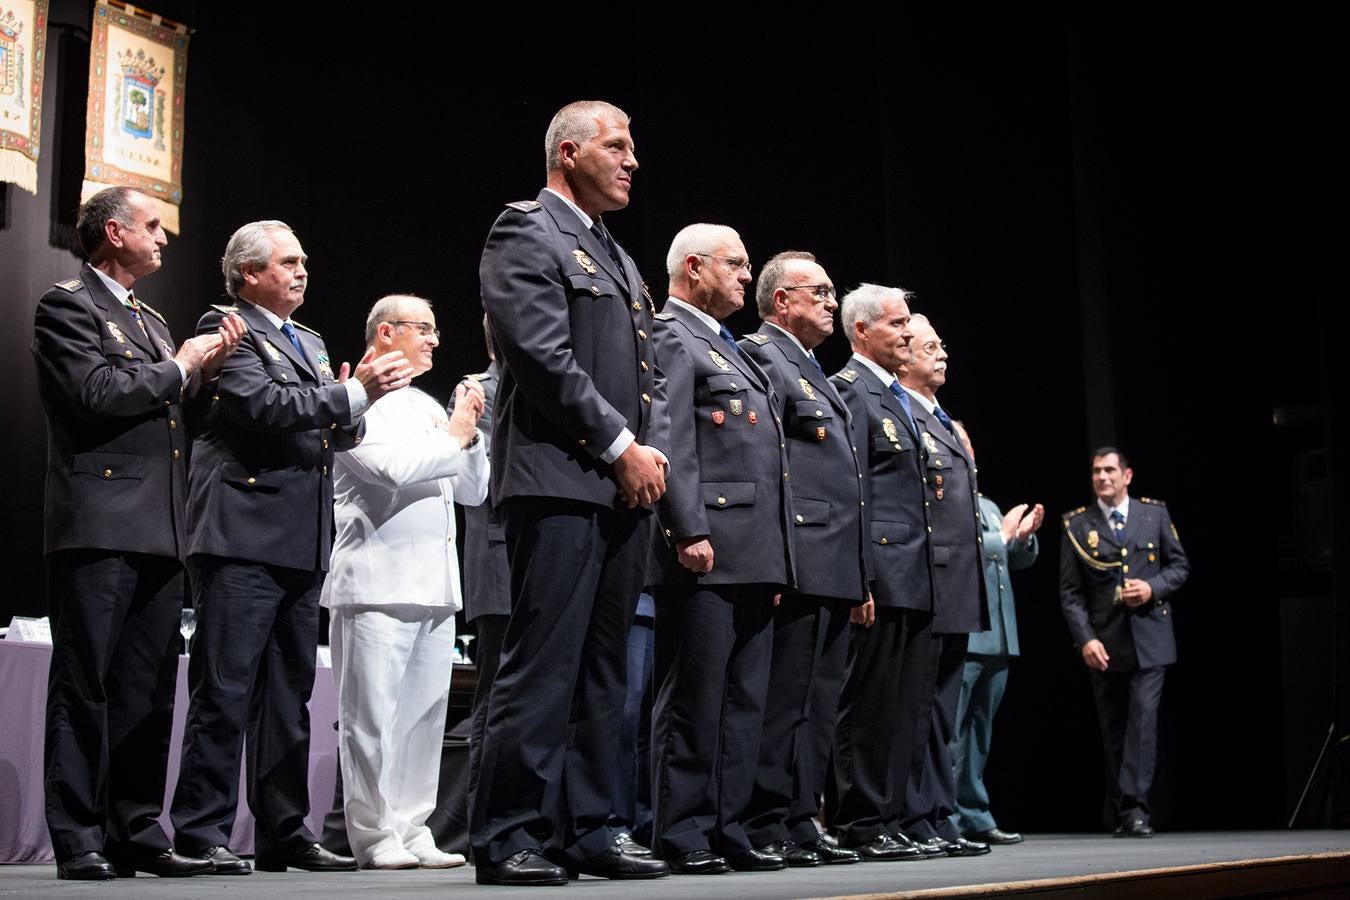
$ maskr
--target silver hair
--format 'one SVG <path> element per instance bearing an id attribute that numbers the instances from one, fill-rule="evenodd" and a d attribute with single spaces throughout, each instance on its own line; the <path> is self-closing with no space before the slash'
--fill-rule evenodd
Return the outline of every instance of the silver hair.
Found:
<path id="1" fill-rule="evenodd" d="M 559 146 L 564 141 L 571 141 L 579 146 L 597 135 L 599 130 L 596 117 L 612 116 L 626 124 L 630 122 L 629 116 L 621 109 L 605 101 L 595 100 L 584 100 L 570 103 L 555 113 L 548 127 L 545 138 L 546 170 L 550 172 L 562 166 Z"/>
<path id="2" fill-rule="evenodd" d="M 374 344 L 378 325 L 383 322 L 392 321 L 401 317 L 405 308 L 412 304 L 420 304 L 429 311 L 432 307 L 430 302 L 424 298 L 408 294 L 396 294 L 383 297 L 375 302 L 367 317 L 365 328 L 365 338 L 367 346 Z"/>
<path id="3" fill-rule="evenodd" d="M 682 274 L 685 259 L 690 255 L 704 254 L 709 255 L 719 246 L 729 240 L 739 242 L 741 237 L 734 229 L 724 225 L 701 223 L 687 225 L 675 235 L 667 255 L 666 265 L 669 278 L 672 282 Z"/>
<path id="4" fill-rule="evenodd" d="M 792 260 L 802 260 L 810 262 L 818 262 L 814 254 L 804 251 L 784 251 L 772 256 L 762 269 L 756 287 L 756 304 L 761 319 L 767 319 L 774 314 L 773 300 L 775 291 L 781 286 L 786 275 L 788 262 Z"/>
<path id="5" fill-rule="evenodd" d="M 888 298 L 897 297 L 908 304 L 915 297 L 914 293 L 898 287 L 891 287 L 867 283 L 863 283 L 842 298 L 840 312 L 841 323 L 852 345 L 856 345 L 856 333 L 855 324 L 861 321 L 869 324 L 877 320 L 882 314 L 882 302 Z"/>
<path id="6" fill-rule="evenodd" d="M 230 238 L 221 261 L 222 272 L 225 279 L 225 288 L 230 297 L 237 298 L 239 289 L 244 283 L 242 266 L 265 267 L 270 261 L 273 251 L 273 246 L 269 231 L 278 230 L 294 231 L 289 225 L 278 220 L 261 220 L 241 226 Z"/>

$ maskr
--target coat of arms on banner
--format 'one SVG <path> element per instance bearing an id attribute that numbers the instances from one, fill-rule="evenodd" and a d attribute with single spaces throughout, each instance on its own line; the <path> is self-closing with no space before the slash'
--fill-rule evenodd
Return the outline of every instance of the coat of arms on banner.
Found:
<path id="1" fill-rule="evenodd" d="M 37 191 L 37 164 L 40 142 L 43 76 L 48 0 L 0 0 L 0 180 L 14 183 L 33 194 Z"/>
<path id="2" fill-rule="evenodd" d="M 188 35 L 185 26 L 168 23 L 156 15 L 128 6 L 125 11 L 98 1 L 94 9 L 91 45 L 90 79 L 86 139 L 86 166 L 82 200 L 111 184 L 139 188 L 158 200 L 164 229 L 177 233 L 182 192 L 183 118 Z"/>

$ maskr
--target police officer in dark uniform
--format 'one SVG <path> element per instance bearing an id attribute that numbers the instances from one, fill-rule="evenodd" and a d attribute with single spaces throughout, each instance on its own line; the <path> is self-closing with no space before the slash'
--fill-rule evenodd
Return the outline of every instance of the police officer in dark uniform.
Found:
<path id="1" fill-rule="evenodd" d="M 916 314 L 911 321 L 911 358 L 897 374 L 911 401 L 911 408 L 926 450 L 926 472 L 934 563 L 935 617 L 932 628 L 934 694 L 928 710 L 928 728 L 921 755 L 915 757 L 905 800 L 905 831 L 932 852 L 940 851 L 950 856 L 972 856 L 990 852 L 989 844 L 963 838 L 952 817 L 956 809 L 956 786 L 949 745 L 953 738 L 969 633 L 988 630 L 989 618 L 981 555 L 982 535 L 975 467 L 956 434 L 950 416 L 937 404 L 936 393 L 946 381 L 947 352 L 928 318 Z"/>
<path id="2" fill-rule="evenodd" d="M 854 351 L 846 367 L 831 378 L 852 416 L 854 444 L 867 461 L 865 520 L 870 599 L 852 615 L 856 626 L 834 734 L 834 773 L 826 797 L 828 818 L 841 846 L 855 848 L 866 861 L 921 860 L 925 854 L 903 833 L 903 803 L 912 754 L 916 752 L 921 710 L 933 691 L 930 670 L 933 581 L 928 512 L 924 493 L 924 452 L 907 397 L 893 373 L 910 358 L 909 295 L 901 289 L 865 284 L 843 297 L 840 319 Z"/>
<path id="3" fill-rule="evenodd" d="M 626 641 L 643 575 L 651 518 L 648 508 L 664 491 L 664 455 L 660 450 L 665 390 L 652 349 L 652 304 L 631 258 L 617 245 L 600 216 L 626 207 L 637 163 L 625 113 L 608 103 L 581 100 L 558 111 L 546 132 L 547 184 L 536 200 L 510 203 L 491 228 L 480 264 L 483 303 L 491 324 L 501 373 L 492 439 L 492 501 L 502 514 L 510 559 L 512 614 L 490 696 L 470 836 L 479 884 L 565 885 L 571 872 L 616 878 L 649 878 L 667 874 L 665 863 L 624 852 L 609 822 L 626 684 Z"/>
<path id="4" fill-rule="evenodd" d="M 764 729 L 747 823 L 753 845 L 782 854 L 791 866 L 808 866 L 859 862 L 858 852 L 821 839 L 816 823 L 847 656 L 850 611 L 867 599 L 863 527 L 863 471 L 853 441 L 851 412 L 825 375 L 812 352 L 834 329 L 835 288 L 812 254 L 789 251 L 770 258 L 759 278 L 755 297 L 764 324 L 739 346 L 764 369 L 774 388 L 788 446 L 797 586 L 775 609 L 771 674 Z"/>
<path id="5" fill-rule="evenodd" d="M 1166 666 L 1177 661 L 1170 600 L 1189 575 L 1190 565 L 1164 502 L 1147 498 L 1132 499 L 1127 492 L 1133 473 L 1123 452 L 1113 447 L 1104 447 L 1093 453 L 1092 478 L 1097 502 L 1065 514 L 1061 554 L 1060 605 L 1072 637 L 1090 671 L 1109 773 L 1107 804 L 1117 823 L 1115 837 L 1152 837 L 1149 797 L 1156 759 L 1157 713 Z"/>
<path id="6" fill-rule="evenodd" d="M 289 866 L 316 871 L 355 869 L 356 860 L 326 851 L 308 830 L 309 700 L 313 684 L 319 622 L 318 599 L 329 560 L 333 530 L 332 455 L 360 440 L 360 413 L 383 394 L 407 385 L 413 371 L 399 351 L 375 359 L 369 350 L 350 379 L 346 364 L 336 373 L 320 335 L 289 319 L 304 300 L 307 278 L 304 251 L 290 227 L 276 220 L 245 224 L 229 239 L 222 262 L 227 291 L 240 304 L 214 307 L 200 319 L 199 333 L 212 333 L 226 316 L 238 314 L 249 329 L 201 410 L 190 481 L 188 565 L 198 622 L 189 669 L 190 701 L 172 817 L 179 844 L 213 860 L 218 871 L 243 874 L 250 870 L 227 846 L 236 811 L 241 745 L 248 729 L 248 804 L 255 818 L 256 867 L 280 872 Z"/>
<path id="7" fill-rule="evenodd" d="M 654 848 L 678 875 L 784 869 L 784 856 L 754 847 L 743 822 L 754 781 L 769 682 L 774 602 L 793 581 L 788 462 L 778 403 L 766 373 L 740 349 L 721 321 L 743 305 L 745 286 L 751 279 L 749 257 L 737 233 L 724 225 L 689 225 L 675 236 L 667 257 L 671 293 L 653 331 L 658 361 L 666 375 L 670 413 L 670 470 L 667 493 L 657 504 L 659 534 L 653 542 L 648 576 L 657 602 L 655 668 L 658 689 L 653 716 Z"/>
<path id="8" fill-rule="evenodd" d="M 33 351 L 49 433 L 44 532 L 53 647 L 48 691 L 45 755 L 45 806 L 60 879 L 102 880 L 141 871 L 168 877 L 210 872 L 211 862 L 177 855 L 157 820 L 162 811 L 178 657 L 178 626 L 182 604 L 187 449 L 181 402 L 214 377 L 243 334 L 243 323 L 231 316 L 210 332 L 185 341 L 177 352 L 162 316 L 135 297 L 132 285 L 161 266 L 160 251 L 167 242 L 154 199 L 118 186 L 98 192 L 79 208 L 77 233 L 88 260 L 78 277 L 55 284 L 36 305 Z"/>

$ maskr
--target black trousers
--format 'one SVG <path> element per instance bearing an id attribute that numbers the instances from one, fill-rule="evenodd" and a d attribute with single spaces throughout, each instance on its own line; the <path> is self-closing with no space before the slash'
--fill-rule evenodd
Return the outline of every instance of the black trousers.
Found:
<path id="1" fill-rule="evenodd" d="M 955 774 L 949 747 L 955 735 L 956 718 L 968 642 L 968 634 L 935 634 L 931 636 L 934 694 L 928 709 L 927 735 L 912 759 L 910 779 L 906 794 L 903 830 L 911 837 L 923 841 L 937 836 L 950 841 L 957 841 L 961 835 L 952 817 L 956 808 Z"/>
<path id="2" fill-rule="evenodd" d="M 753 849 L 744 827 L 744 816 L 752 791 L 759 752 L 772 651 L 772 590 L 759 585 L 711 585 L 696 589 L 656 589 L 655 671 L 659 682 L 653 713 L 652 747 L 654 850 L 668 860 L 700 849 L 733 854 Z"/>
<path id="3" fill-rule="evenodd" d="M 628 633 L 645 573 L 651 517 L 646 511 L 615 510 L 571 501 L 532 497 L 509 500 L 503 504 L 514 607 L 488 702 L 471 827 L 471 845 L 477 865 L 493 865 L 526 848 L 560 852 L 579 862 L 613 847 L 614 834 L 608 826 L 626 683 Z"/>
<path id="4" fill-rule="evenodd" d="M 932 698 L 932 614 L 879 606 L 873 627 L 853 626 L 847 670 L 834 733 L 834 779 L 827 786 L 827 818 L 843 846 L 860 846 L 881 834 L 902 832 L 904 800 L 913 758 L 927 738 L 927 717 Z"/>
<path id="5" fill-rule="evenodd" d="M 505 633 L 510 617 L 506 615 L 487 614 L 476 617 L 471 623 L 476 631 L 476 640 L 473 645 L 475 670 L 477 679 L 473 701 L 469 753 L 469 775 L 467 793 L 469 808 L 469 820 L 472 821 L 473 800 L 477 793 L 489 698 L 499 665 Z"/>
<path id="6" fill-rule="evenodd" d="M 188 560 L 198 623 L 189 664 L 190 704 L 185 727 L 182 760 L 172 806 L 176 843 L 186 852 L 198 852 L 212 845 L 227 845 L 235 821 L 242 742 L 247 734 L 247 801 L 255 819 L 255 846 L 257 853 L 288 852 L 316 842 L 304 821 L 309 811 L 308 783 L 310 726 L 307 704 L 312 692 L 319 627 L 319 597 L 325 573 L 258 564 L 198 554 Z"/>
<path id="7" fill-rule="evenodd" d="M 178 661 L 178 628 L 183 600 L 182 566 L 177 559 L 97 550 L 66 550 L 48 556 L 48 605 L 53 641 L 48 690 L 44 758 L 45 811 L 53 848 L 59 862 L 86 851 L 103 851 L 113 856 L 160 852 L 171 844 L 156 819 L 162 812 Z"/>
<path id="8" fill-rule="evenodd" d="M 772 660 L 770 670 L 770 683 L 754 788 L 747 812 L 746 829 L 751 842 L 756 848 L 781 839 L 810 844 L 818 837 L 815 821 L 820 812 L 819 797 L 825 786 L 831 744 L 847 660 L 851 603 L 842 600 L 804 595 L 786 595 L 774 612 Z"/>
<path id="9" fill-rule="evenodd" d="M 1150 819 L 1149 793 L 1154 775 L 1157 751 L 1157 715 L 1165 674 L 1165 667 L 1151 667 L 1122 672 L 1090 672 L 1103 741 L 1107 778 L 1107 805 L 1118 823 L 1138 819 L 1148 823 Z"/>

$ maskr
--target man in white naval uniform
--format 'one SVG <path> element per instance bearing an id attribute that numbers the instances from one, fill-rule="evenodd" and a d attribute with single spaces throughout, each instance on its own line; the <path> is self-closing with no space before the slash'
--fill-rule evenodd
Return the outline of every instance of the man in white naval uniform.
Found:
<path id="1" fill-rule="evenodd" d="M 415 388 L 397 392 L 366 412 L 366 433 L 358 446 L 335 461 L 335 541 L 321 602 L 331 612 L 330 639 L 338 698 L 340 755 L 347 832 L 354 857 L 366 868 L 447 867 L 464 863 L 463 856 L 439 851 L 425 822 L 436 803 L 439 762 L 451 674 L 456 611 L 462 606 L 453 502 L 477 506 L 487 494 L 489 465 L 476 424 L 483 407 L 482 387 L 467 381 L 456 389 L 455 410 L 448 417 L 441 403 Z M 378 300 L 367 317 L 366 340 L 377 354 L 401 349 L 418 376 L 430 369 L 439 334 L 431 307 L 421 298 L 396 295 Z"/>

